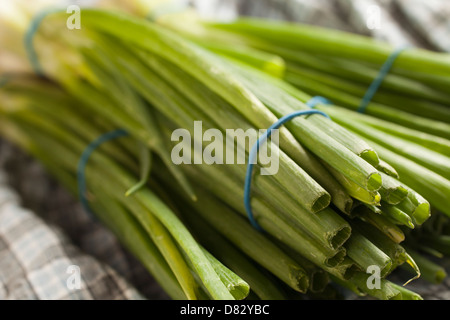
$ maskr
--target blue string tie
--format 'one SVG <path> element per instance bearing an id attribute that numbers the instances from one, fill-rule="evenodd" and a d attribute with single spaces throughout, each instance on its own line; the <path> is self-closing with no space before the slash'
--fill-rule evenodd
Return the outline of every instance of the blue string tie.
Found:
<path id="1" fill-rule="evenodd" d="M 90 208 L 88 199 L 87 198 L 87 192 L 85 170 L 89 159 L 92 153 L 99 147 L 104 143 L 121 137 L 128 136 L 128 132 L 122 129 L 118 129 L 104 134 L 99 137 L 88 145 L 81 155 L 77 168 L 77 176 L 78 194 L 80 202 L 85 211 L 92 217 L 94 217 L 94 215 Z"/>
<path id="2" fill-rule="evenodd" d="M 373 81 L 367 90 L 357 110 L 360 113 L 364 113 L 368 105 L 378 90 L 382 83 L 385 78 L 388 74 L 398 56 L 405 50 L 410 48 L 406 46 L 397 49 L 391 53 L 385 62 L 382 66 L 377 76 Z"/>
<path id="3" fill-rule="evenodd" d="M 40 76 L 44 76 L 44 72 L 42 67 L 39 61 L 36 51 L 34 47 L 34 37 L 38 30 L 43 20 L 50 14 L 58 12 L 65 10 L 60 8 L 51 7 L 43 10 L 38 13 L 33 17 L 31 22 L 25 34 L 24 39 L 24 44 L 27 56 L 32 67 L 36 74 Z"/>
<path id="4" fill-rule="evenodd" d="M 316 105 L 321 104 L 332 104 L 329 100 L 320 96 L 317 96 L 310 99 L 306 104 L 308 106 L 312 109 L 308 110 L 304 110 L 296 111 L 290 114 L 284 116 L 277 121 L 266 130 L 252 147 L 249 156 L 246 174 L 245 178 L 244 193 L 244 203 L 245 209 L 247 213 L 248 219 L 254 228 L 260 231 L 264 231 L 263 230 L 260 225 L 255 220 L 251 205 L 251 186 L 253 169 L 257 154 L 258 153 L 260 144 L 264 143 L 270 136 L 272 134 L 272 130 L 277 129 L 285 123 L 299 116 L 309 115 L 314 114 L 319 114 L 326 117 L 330 119 L 330 117 L 325 113 L 321 111 L 313 109 Z"/>
<path id="5" fill-rule="evenodd" d="M 250 204 L 251 198 L 251 187 L 253 168 L 257 153 L 259 149 L 259 145 L 265 142 L 270 136 L 273 129 L 277 129 L 285 123 L 298 116 L 314 114 L 320 114 L 328 118 L 330 118 L 326 113 L 312 109 L 319 104 L 332 104 L 330 100 L 320 96 L 315 96 L 305 103 L 313 110 L 308 110 L 296 111 L 281 118 L 270 127 L 267 130 L 258 140 L 256 144 L 252 146 L 249 156 L 248 164 L 245 178 L 244 193 L 244 204 L 247 215 L 250 222 L 254 228 L 260 231 L 264 231 L 256 221 Z M 397 58 L 404 50 L 408 49 L 408 47 L 401 47 L 394 51 L 390 55 L 382 66 L 377 76 L 370 85 L 365 94 L 357 111 L 361 113 L 364 113 L 368 105 L 379 88 L 392 67 L 393 64 Z"/>

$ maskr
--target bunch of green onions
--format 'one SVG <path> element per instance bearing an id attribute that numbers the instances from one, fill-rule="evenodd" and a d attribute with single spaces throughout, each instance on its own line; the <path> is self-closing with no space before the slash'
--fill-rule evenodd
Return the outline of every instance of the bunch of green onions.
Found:
<path id="1" fill-rule="evenodd" d="M 304 103 L 313 95 L 320 95 L 329 99 L 333 105 L 323 105 L 316 108 L 327 113 L 335 121 L 369 143 L 380 156 L 395 168 L 395 172 L 388 168 L 398 179 L 417 191 L 430 202 L 442 224 L 446 224 L 450 213 L 448 202 L 450 192 L 450 96 L 448 92 L 450 69 L 450 55 L 413 48 L 405 48 L 399 55 L 370 102 L 361 110 L 363 98 L 372 82 L 378 76 L 381 66 L 396 49 L 390 46 L 365 37 L 338 31 L 297 24 L 256 19 L 241 19 L 230 23 L 198 22 L 197 30 L 184 29 L 196 41 L 227 57 L 234 59 L 238 56 L 228 49 L 231 45 L 238 46 L 241 57 L 252 55 L 262 58 L 260 60 L 243 58 L 248 64 L 259 65 L 267 73 L 280 77 L 300 90 L 294 94 Z M 446 243 L 447 234 L 442 232 L 444 227 L 439 226 L 424 234 L 420 231 L 420 239 L 431 246 L 435 243 Z M 179 31 L 178 22 L 168 15 L 162 23 Z M 441 248 L 441 252 L 422 246 L 425 251 L 441 256 L 449 250 Z M 263 64 L 264 60 L 273 62 Z M 296 91 L 289 87 L 290 92 Z"/>
<path id="2" fill-rule="evenodd" d="M 279 152 L 280 168 L 276 176 L 254 176 L 251 203 L 258 223 L 265 232 L 254 229 L 248 221 L 243 203 L 243 190 L 246 165 L 173 165 L 170 156 L 172 130 L 182 127 L 193 133 L 193 121 L 202 121 L 204 131 L 213 128 L 224 132 L 228 129 L 266 129 L 280 117 L 296 110 L 309 109 L 304 103 L 311 97 L 272 74 L 280 60 L 249 46 L 233 53 L 210 43 L 206 45 L 196 38 L 140 18 L 98 9 L 85 9 L 82 14 L 83 30 L 70 31 L 65 28 L 66 12 L 50 13 L 40 24 L 33 42 L 45 78 L 26 75 L 11 75 L 0 90 L 0 132 L 35 156 L 73 192 L 77 192 L 77 166 L 84 149 L 103 133 L 118 129 L 127 130 L 129 136 L 105 143 L 94 152 L 86 168 L 89 204 L 97 216 L 108 225 L 149 270 L 172 298 L 177 299 L 290 299 L 301 293 L 315 295 L 329 293 L 334 284 L 381 299 L 420 299 L 419 295 L 386 279 L 392 271 L 406 262 L 419 274 L 418 260 L 425 267 L 433 264 L 411 248 L 407 250 L 400 243 L 409 236 L 408 230 L 420 227 L 430 216 L 430 201 L 434 206 L 447 191 L 434 189 L 436 195 L 404 178 L 405 172 L 395 159 L 373 142 L 320 115 L 296 118 L 280 130 L 280 148 L 271 143 L 270 148 Z M 371 266 L 378 266 L 381 271 L 381 289 L 370 289 L 366 282 L 370 275 L 365 271 Z M 247 154 L 252 146 L 236 141 L 234 148 Z M 334 119 L 338 118 L 329 110 L 342 110 L 336 106 L 322 107 Z M 192 147 L 191 157 L 195 157 L 196 148 Z"/>

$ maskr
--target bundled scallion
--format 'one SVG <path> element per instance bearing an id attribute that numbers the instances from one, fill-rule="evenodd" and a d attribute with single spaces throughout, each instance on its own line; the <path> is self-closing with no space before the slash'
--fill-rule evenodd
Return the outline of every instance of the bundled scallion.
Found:
<path id="1" fill-rule="evenodd" d="M 389 281 L 388 276 L 398 267 L 407 264 L 417 273 L 421 264 L 433 271 L 415 251 L 411 255 L 402 245 L 403 240 L 414 251 L 415 230 L 424 228 L 430 215 L 430 206 L 450 215 L 447 205 L 450 192 L 447 123 L 415 112 L 407 116 L 385 101 L 380 108 L 369 106 L 365 115 L 355 113 L 326 88 L 340 85 L 334 90 L 356 97 L 360 92 L 349 83 L 347 93 L 339 76 L 346 74 L 360 85 L 370 81 L 368 72 L 354 78 L 352 64 L 360 63 L 370 70 L 388 54 L 388 48 L 348 36 L 334 56 L 330 46 L 337 46 L 336 37 L 315 29 L 311 42 L 307 27 L 276 24 L 265 21 L 244 20 L 227 24 L 207 23 L 194 19 L 186 30 L 178 28 L 185 15 L 150 21 L 137 16 L 98 8 L 82 10 L 82 30 L 65 29 L 67 13 L 55 10 L 47 13 L 32 35 L 32 49 L 45 77 L 11 74 L 0 89 L 0 133 L 35 156 L 74 193 L 78 193 L 80 171 L 77 166 L 86 147 L 104 133 L 119 129 L 127 131 L 128 135 L 103 144 L 93 152 L 83 173 L 87 180 L 89 192 L 78 196 L 87 198 L 93 211 L 143 263 L 173 299 L 288 299 L 300 293 L 313 297 L 337 284 L 381 299 L 419 299 L 418 295 Z M 445 57 L 420 51 L 407 53 L 386 84 L 386 97 L 396 106 L 401 93 L 407 99 L 423 99 L 437 112 L 445 114 L 446 92 L 439 89 L 407 90 L 412 82 L 419 89 L 431 83 L 444 84 Z M 262 233 L 250 223 L 243 200 L 247 162 L 225 163 L 229 154 L 248 157 L 259 130 L 268 128 L 281 117 L 296 111 L 309 109 L 307 102 L 318 93 L 337 104 L 316 106 L 333 120 L 318 114 L 296 118 L 279 129 L 279 144 L 269 141 L 266 148 L 279 160 L 278 173 L 270 175 L 253 174 L 251 204 Z M 222 151 L 215 147 L 211 131 L 229 140 L 229 129 L 248 133 L 247 140 L 234 136 Z M 27 23 L 15 23 L 12 16 L 2 20 L 12 35 L 23 36 Z M 182 162 L 174 163 L 172 155 L 180 146 L 172 133 L 181 128 L 188 139 L 183 139 Z M 382 285 L 380 289 L 368 288 L 368 270 L 379 267 Z M 7 50 L 25 65 L 27 56 L 21 47 L 11 42 Z M 417 74 L 426 72 L 425 67 L 409 68 L 419 61 L 431 70 L 423 84 Z M 24 8 L 14 7 L 26 22 L 31 16 Z M 210 149 L 211 158 L 219 161 L 209 163 L 201 158 Z M 304 76 L 297 70 L 304 67 L 317 78 Z M 414 127 L 402 126 L 417 118 L 424 119 Z M 324 68 L 313 50 L 317 50 L 328 66 Z M 295 45 L 301 38 L 307 47 Z M 373 118 L 386 109 L 385 117 Z"/>

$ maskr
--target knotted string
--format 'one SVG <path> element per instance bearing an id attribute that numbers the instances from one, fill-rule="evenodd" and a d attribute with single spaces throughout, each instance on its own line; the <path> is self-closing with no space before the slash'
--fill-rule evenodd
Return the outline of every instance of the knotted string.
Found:
<path id="1" fill-rule="evenodd" d="M 251 205 L 251 186 L 253 169 L 256 158 L 260 145 L 266 141 L 270 136 L 272 134 L 272 130 L 277 129 L 284 124 L 289 121 L 296 117 L 301 116 L 315 114 L 319 114 L 328 118 L 330 118 L 327 114 L 321 111 L 313 109 L 317 104 L 330 104 L 329 100 L 319 96 L 311 98 L 306 104 L 312 109 L 308 110 L 304 110 L 296 111 L 290 114 L 286 115 L 281 118 L 268 128 L 265 132 L 257 141 L 252 147 L 249 155 L 247 169 L 245 178 L 244 193 L 244 203 L 245 209 L 247 213 L 248 219 L 254 228 L 260 231 L 264 231 L 263 230 L 260 225 L 255 220 Z"/>
<path id="2" fill-rule="evenodd" d="M 81 155 L 77 168 L 77 177 L 78 193 L 79 199 L 85 211 L 93 217 L 94 215 L 91 210 L 89 204 L 87 197 L 87 192 L 85 170 L 89 159 L 92 153 L 99 147 L 104 143 L 121 137 L 128 136 L 128 132 L 122 129 L 118 129 L 104 134 L 99 137 L 88 145 Z"/>

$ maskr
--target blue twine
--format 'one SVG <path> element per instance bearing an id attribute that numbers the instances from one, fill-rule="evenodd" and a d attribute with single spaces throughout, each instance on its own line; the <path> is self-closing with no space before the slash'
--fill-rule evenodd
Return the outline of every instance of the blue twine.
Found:
<path id="1" fill-rule="evenodd" d="M 400 54 L 401 53 L 408 48 L 407 46 L 396 49 L 394 52 L 393 51 L 382 66 L 377 76 L 373 81 L 367 90 L 357 110 L 360 113 L 364 113 L 368 105 L 378 90 L 384 79 L 386 77 L 395 61 Z"/>
<path id="2" fill-rule="evenodd" d="M 89 159 L 92 153 L 101 145 L 106 142 L 120 137 L 127 136 L 128 132 L 122 129 L 118 129 L 107 133 L 102 135 L 95 140 L 89 144 L 83 152 L 80 158 L 77 169 L 77 177 L 78 191 L 79 199 L 85 211 L 93 217 L 94 215 L 90 209 L 89 202 L 86 196 L 87 190 L 86 184 L 85 169 L 87 165 Z"/>
<path id="3" fill-rule="evenodd" d="M 265 133 L 262 135 L 252 147 L 249 156 L 246 174 L 245 178 L 244 193 L 244 204 L 247 215 L 250 222 L 254 228 L 260 231 L 264 231 L 263 230 L 260 225 L 255 221 L 250 201 L 251 199 L 251 186 L 253 169 L 254 165 L 253 162 L 255 161 L 257 153 L 259 149 L 260 144 L 264 143 L 270 136 L 272 132 L 272 130 L 277 129 L 282 125 L 296 117 L 305 115 L 318 114 L 322 115 L 328 118 L 330 118 L 327 114 L 318 110 L 312 109 L 310 110 L 306 110 L 296 111 L 290 114 L 286 115 L 281 118 L 267 129 Z M 316 96 L 311 99 L 306 103 L 310 108 L 314 108 L 318 104 L 330 104 L 330 101 L 320 96 Z"/>
<path id="4" fill-rule="evenodd" d="M 37 75 L 41 76 L 45 75 L 44 74 L 43 70 L 38 58 L 33 42 L 34 37 L 38 30 L 43 20 L 50 14 L 55 13 L 63 9 L 51 7 L 41 11 L 33 17 L 29 27 L 25 33 L 24 42 L 26 53 L 33 69 Z"/>

